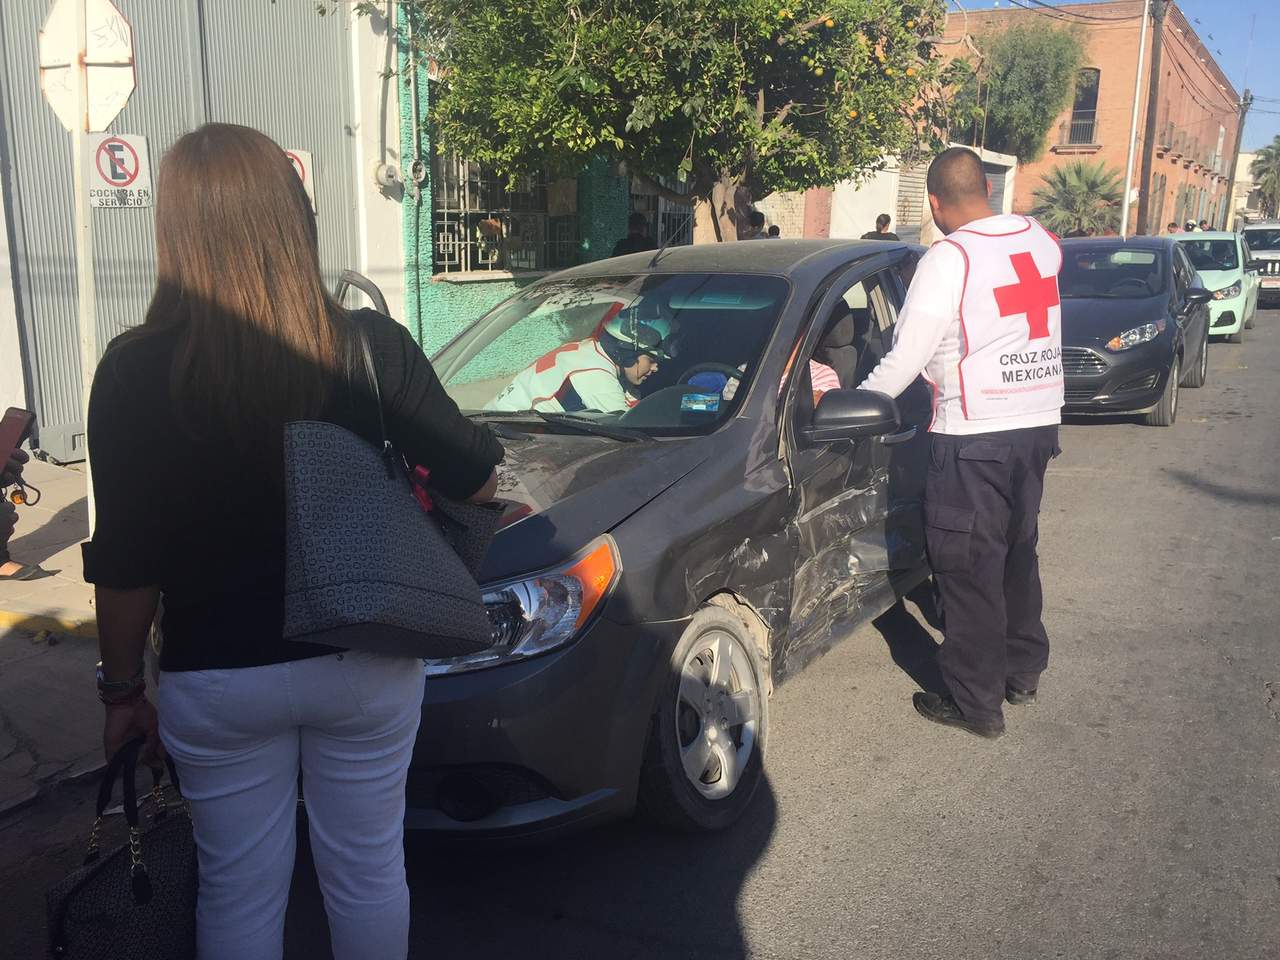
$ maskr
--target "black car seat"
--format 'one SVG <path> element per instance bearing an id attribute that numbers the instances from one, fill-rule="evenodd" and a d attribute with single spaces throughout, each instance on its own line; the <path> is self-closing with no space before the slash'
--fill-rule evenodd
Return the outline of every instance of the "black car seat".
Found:
<path id="1" fill-rule="evenodd" d="M 838 302 L 832 312 L 825 335 L 814 353 L 813 359 L 832 368 L 836 373 L 842 388 L 850 389 L 856 386 L 860 352 L 859 329 L 853 311 L 843 302 Z"/>

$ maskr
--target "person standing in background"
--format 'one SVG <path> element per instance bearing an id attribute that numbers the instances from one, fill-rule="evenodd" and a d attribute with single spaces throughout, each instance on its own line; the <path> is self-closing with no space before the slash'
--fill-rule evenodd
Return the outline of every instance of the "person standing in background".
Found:
<path id="1" fill-rule="evenodd" d="M 748 229 L 741 239 L 745 240 L 766 239 L 767 235 L 765 231 L 766 218 L 764 213 L 758 210 L 750 210 L 748 217 Z"/>
<path id="2" fill-rule="evenodd" d="M 634 253 L 657 249 L 657 244 L 655 240 L 649 233 L 649 223 L 646 215 L 641 212 L 637 211 L 631 214 L 628 221 L 628 235 L 616 242 L 611 256 L 616 257 Z"/>
<path id="3" fill-rule="evenodd" d="M 893 348 L 860 387 L 897 398 L 922 374 L 933 388 L 934 414 L 925 498 L 927 547 L 944 608 L 945 638 L 937 657 L 948 691 L 914 694 L 914 707 L 926 719 L 992 739 L 1004 734 L 1003 703 L 1032 704 L 1049 655 L 1049 642 L 1042 621 L 1042 595 L 1037 553 L 1039 512 L 1047 463 L 1057 454 L 1063 392 L 1060 307 L 1057 279 L 1063 257 L 1056 238 L 1030 217 L 991 214 L 987 182 L 978 155 L 965 147 L 943 151 L 928 168 L 927 190 L 934 221 L 945 236 L 919 262 L 896 328 Z"/>
<path id="4" fill-rule="evenodd" d="M 896 234 L 889 231 L 891 220 L 890 214 L 882 213 L 876 218 L 876 229 L 871 232 L 864 233 L 860 239 L 884 240 L 897 241 L 900 239 Z"/>
<path id="5" fill-rule="evenodd" d="M 38 565 L 20 563 L 11 558 L 8 547 L 10 539 L 15 531 L 18 518 L 18 513 L 14 504 L 6 497 L 0 500 L 0 581 L 21 581 L 35 578 L 44 572 Z M 0 471 L 0 489 L 13 484 L 21 477 L 23 465 L 28 462 L 29 456 L 23 449 L 14 450 L 10 458 Z"/>

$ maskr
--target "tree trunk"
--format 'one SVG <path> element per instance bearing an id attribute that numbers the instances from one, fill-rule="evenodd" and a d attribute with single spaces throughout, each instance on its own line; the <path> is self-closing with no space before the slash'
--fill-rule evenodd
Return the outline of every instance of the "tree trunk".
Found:
<path id="1" fill-rule="evenodd" d="M 697 200 L 694 205 L 694 217 L 693 240 L 694 244 L 737 241 L 749 228 L 748 216 L 751 208 L 751 197 L 749 192 L 732 178 L 724 176 L 713 185 L 710 197 Z"/>

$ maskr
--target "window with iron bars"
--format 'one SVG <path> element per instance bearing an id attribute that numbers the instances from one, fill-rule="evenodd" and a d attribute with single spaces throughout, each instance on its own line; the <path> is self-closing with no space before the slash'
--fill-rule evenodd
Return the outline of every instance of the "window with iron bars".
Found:
<path id="1" fill-rule="evenodd" d="M 549 195 L 561 186 L 542 175 L 522 176 L 511 182 L 474 162 L 447 155 L 436 155 L 432 160 L 433 208 L 433 273 L 442 274 L 483 271 L 555 270 L 579 263 L 578 221 L 575 200 L 570 211 L 562 204 L 549 204 Z"/>
<path id="2" fill-rule="evenodd" d="M 1093 68 L 1086 68 L 1079 71 L 1069 129 L 1067 133 L 1067 143 L 1073 145 L 1096 144 L 1096 122 L 1100 75 L 1100 70 Z"/>
<path id="3" fill-rule="evenodd" d="M 693 237 L 693 206 L 672 202 L 645 187 L 634 179 L 631 184 L 631 212 L 644 214 L 649 225 L 649 234 L 654 237 L 659 247 L 691 244 Z M 680 191 L 680 185 L 662 177 L 663 186 Z"/>

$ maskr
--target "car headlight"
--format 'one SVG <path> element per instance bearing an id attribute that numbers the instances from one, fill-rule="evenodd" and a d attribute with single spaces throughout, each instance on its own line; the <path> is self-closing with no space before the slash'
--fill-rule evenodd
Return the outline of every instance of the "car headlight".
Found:
<path id="1" fill-rule="evenodd" d="M 1155 339 L 1166 329 L 1166 322 L 1163 318 L 1155 322 L 1144 324 L 1126 331 L 1108 341 L 1105 346 L 1109 351 L 1120 352 Z"/>
<path id="2" fill-rule="evenodd" d="M 494 646 L 478 653 L 458 658 L 424 661 L 428 676 L 458 673 L 496 666 L 538 655 L 566 645 L 575 640 L 617 582 L 622 567 L 612 538 L 605 536 L 595 541 L 575 558 L 562 566 L 517 580 L 486 587 L 483 597 L 493 628 Z"/>
<path id="3" fill-rule="evenodd" d="M 1212 296 L 1214 300 L 1221 300 L 1234 298 L 1240 295 L 1242 288 L 1242 282 L 1238 281 L 1228 287 L 1213 292 Z"/>

